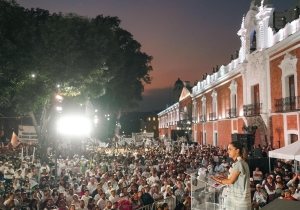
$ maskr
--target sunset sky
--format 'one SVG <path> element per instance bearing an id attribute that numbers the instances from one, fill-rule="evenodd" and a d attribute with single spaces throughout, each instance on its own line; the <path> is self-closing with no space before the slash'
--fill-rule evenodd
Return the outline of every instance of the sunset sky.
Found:
<path id="1" fill-rule="evenodd" d="M 170 87 L 174 85 L 175 81 L 179 78 L 184 81 L 190 81 L 192 85 L 195 80 L 200 80 L 203 74 L 207 73 L 211 75 L 212 67 L 217 65 L 228 64 L 230 60 L 230 55 L 240 48 L 240 40 L 237 33 L 240 28 L 243 15 L 248 12 L 251 0 L 17 0 L 20 5 L 28 8 L 37 7 L 49 10 L 51 12 L 58 12 L 67 13 L 72 12 L 81 15 L 91 17 L 101 14 L 105 16 L 116 16 L 120 18 L 122 28 L 130 32 L 134 37 L 142 46 L 142 51 L 153 57 L 152 65 L 154 70 L 150 74 L 153 78 L 152 85 L 145 85 L 144 100 L 140 104 L 139 110 L 146 111 L 150 111 L 153 109 L 164 109 L 170 98 Z M 274 5 L 276 11 L 283 11 L 298 0 L 269 0 L 268 3 Z"/>

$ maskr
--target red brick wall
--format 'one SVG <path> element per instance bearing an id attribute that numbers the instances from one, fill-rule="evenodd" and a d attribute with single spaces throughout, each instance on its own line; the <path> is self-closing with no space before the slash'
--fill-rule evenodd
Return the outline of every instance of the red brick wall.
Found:
<path id="1" fill-rule="evenodd" d="M 218 114 L 217 118 L 222 119 L 223 117 L 223 119 L 227 117 L 226 114 L 227 116 L 226 110 L 230 108 L 230 91 L 229 87 L 231 83 L 230 84 L 230 81 L 225 84 L 215 89 L 217 93 L 217 110 L 218 108 L 217 114 Z M 212 105 L 213 104 L 209 105 L 212 106 Z"/>
<path id="2" fill-rule="evenodd" d="M 213 125 L 214 131 L 217 131 L 218 129 L 218 122 L 214 122 Z"/>
<path id="3" fill-rule="evenodd" d="M 243 133 L 242 126 L 243 128 L 244 122 L 243 118 L 239 118 L 238 121 L 238 133 Z"/>
<path id="4" fill-rule="evenodd" d="M 232 124 L 233 122 L 233 130 L 237 130 L 238 126 L 237 127 L 238 121 L 237 120 L 233 120 Z"/>
<path id="5" fill-rule="evenodd" d="M 218 121 L 218 146 L 223 149 L 223 147 L 228 145 L 231 141 L 231 120 L 221 120 L 223 121 Z"/>
<path id="6" fill-rule="evenodd" d="M 282 80 L 281 82 L 282 71 L 280 67 L 279 66 L 284 58 L 285 55 L 282 55 L 270 61 L 270 83 L 272 88 L 271 89 L 271 96 L 272 112 L 275 112 L 275 100 L 273 99 L 279 99 L 283 97 L 282 90 Z M 289 53 L 295 56 L 299 59 L 300 57 L 300 49 L 298 48 L 291 50 Z M 297 62 L 296 68 L 297 66 L 297 71 L 298 75 L 299 75 L 300 71 L 300 62 Z M 297 79 L 298 86 L 299 86 L 300 84 L 300 77 L 298 76 L 299 77 L 294 79 Z M 299 97 L 300 94 L 300 88 L 298 87 L 298 89 L 296 92 Z M 285 49 L 287 49 L 295 45 L 295 43 L 287 48 Z M 277 53 L 272 56 L 279 54 Z"/>
<path id="7" fill-rule="evenodd" d="M 273 147 L 275 148 L 279 148 L 278 141 L 279 139 L 280 143 L 280 147 L 284 147 L 285 146 L 284 141 L 284 128 L 283 119 L 283 115 L 279 114 L 277 115 L 275 115 L 271 116 L 272 127 L 273 141 Z"/>
<path id="8" fill-rule="evenodd" d="M 297 119 L 297 115 L 288 115 L 286 116 L 287 120 L 286 118 L 287 124 L 287 130 L 298 130 Z"/>
<path id="9" fill-rule="evenodd" d="M 200 143 L 203 144 L 203 134 L 202 123 L 198 123 L 200 124 L 197 124 L 197 132 L 198 138 Z"/>
<path id="10" fill-rule="evenodd" d="M 209 144 L 213 145 L 213 122 L 207 122 L 206 125 L 206 132 L 207 144 Z"/>

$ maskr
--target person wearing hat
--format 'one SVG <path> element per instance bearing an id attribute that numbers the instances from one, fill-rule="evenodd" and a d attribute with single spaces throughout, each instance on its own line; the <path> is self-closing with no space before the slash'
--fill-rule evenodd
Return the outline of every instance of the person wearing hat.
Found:
<path id="1" fill-rule="evenodd" d="M 113 203 L 116 202 L 118 202 L 119 198 L 119 197 L 116 193 L 116 191 L 113 187 L 110 191 L 110 195 L 111 194 L 108 199 Z"/>
<path id="2" fill-rule="evenodd" d="M 262 191 L 262 186 L 260 184 L 256 184 L 256 190 L 253 197 L 252 202 L 252 206 L 254 210 L 255 208 L 255 210 L 266 205 L 267 201 L 267 196 L 263 190 Z"/>
<path id="3" fill-rule="evenodd" d="M 273 182 L 273 178 L 270 174 L 267 178 L 267 181 L 265 185 L 265 189 L 268 195 L 268 201 L 270 202 L 274 200 L 275 198 L 275 192 L 276 186 L 274 180 Z"/>

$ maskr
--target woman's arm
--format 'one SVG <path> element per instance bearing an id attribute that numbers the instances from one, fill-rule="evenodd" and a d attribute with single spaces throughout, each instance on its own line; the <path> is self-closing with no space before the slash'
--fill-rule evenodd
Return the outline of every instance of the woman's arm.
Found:
<path id="1" fill-rule="evenodd" d="M 229 179 L 225 178 L 217 177 L 212 177 L 212 179 L 214 179 L 216 181 L 221 183 L 222 184 L 232 184 L 236 181 L 238 177 L 241 172 L 237 170 L 233 171 L 233 172 L 230 178 Z"/>

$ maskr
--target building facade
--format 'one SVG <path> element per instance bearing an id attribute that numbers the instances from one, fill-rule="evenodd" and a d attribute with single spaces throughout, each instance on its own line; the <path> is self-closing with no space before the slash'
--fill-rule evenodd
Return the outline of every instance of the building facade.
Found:
<path id="1" fill-rule="evenodd" d="M 275 8 L 264 1 L 252 1 L 249 10 L 242 20 L 241 28 L 238 32 L 241 42 L 241 47 L 229 64 L 214 68 L 212 74 L 202 76 L 202 81 L 197 82 L 192 89 L 188 97 L 180 97 L 179 101 L 158 114 L 159 122 L 160 136 L 172 133 L 172 130 L 179 129 L 178 123 L 185 123 L 187 129 L 191 129 L 191 141 L 218 146 L 224 148 L 232 139 L 232 134 L 239 133 L 255 133 L 255 145 L 271 145 L 275 148 L 284 146 L 298 140 L 300 130 L 299 103 L 298 73 L 300 69 L 298 61 L 300 54 L 300 23 L 299 14 L 300 0 L 284 12 L 274 12 Z M 191 103 L 191 115 L 184 115 L 184 110 Z"/>

